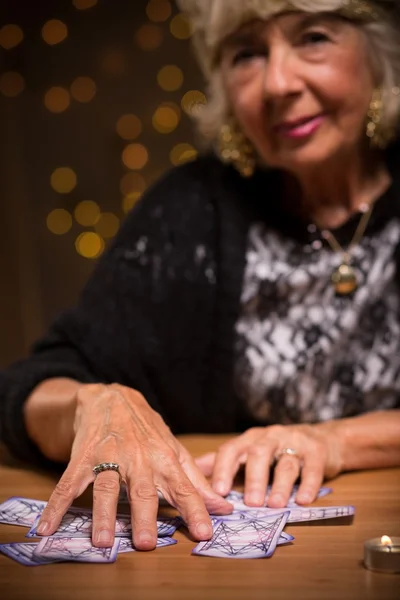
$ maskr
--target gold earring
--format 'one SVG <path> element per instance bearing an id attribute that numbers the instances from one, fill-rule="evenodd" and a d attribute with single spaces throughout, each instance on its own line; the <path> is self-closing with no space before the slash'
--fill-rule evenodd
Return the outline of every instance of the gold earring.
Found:
<path id="1" fill-rule="evenodd" d="M 383 93 L 381 88 L 376 88 L 374 91 L 367 115 L 368 116 L 366 133 L 368 138 L 370 139 L 370 144 L 371 148 L 380 149 L 385 149 L 393 139 L 395 136 L 395 132 L 394 128 L 384 127 L 381 122 L 383 110 Z M 392 92 L 396 95 L 397 88 L 393 88 Z"/>
<path id="2" fill-rule="evenodd" d="M 246 178 L 251 177 L 254 173 L 256 162 L 254 154 L 254 150 L 250 142 L 234 123 L 234 120 L 229 124 L 222 126 L 219 137 L 219 145 L 218 149 L 221 159 L 225 162 L 232 163 L 241 175 Z"/>

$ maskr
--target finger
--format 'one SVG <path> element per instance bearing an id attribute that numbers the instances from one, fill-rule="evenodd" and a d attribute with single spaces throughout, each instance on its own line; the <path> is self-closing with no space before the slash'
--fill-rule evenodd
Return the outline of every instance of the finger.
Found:
<path id="1" fill-rule="evenodd" d="M 93 478 L 91 471 L 86 465 L 82 465 L 75 463 L 70 463 L 55 488 L 46 506 L 43 511 L 38 524 L 37 529 L 38 534 L 47 536 L 53 534 L 57 529 L 64 515 L 71 505 L 75 498 L 81 495 L 91 482 Z"/>
<path id="2" fill-rule="evenodd" d="M 240 437 L 232 441 L 225 443 L 219 449 L 216 456 L 212 478 L 212 487 L 214 491 L 223 496 L 227 495 L 231 491 L 234 478 L 236 475 L 240 466 L 242 456 L 247 450 L 249 443 L 242 435 Z"/>
<path id="3" fill-rule="evenodd" d="M 216 452 L 210 452 L 194 459 L 195 462 L 205 477 L 210 477 L 212 474 L 216 457 Z"/>
<path id="4" fill-rule="evenodd" d="M 315 456 L 314 454 L 305 457 L 301 475 L 301 481 L 298 492 L 296 496 L 296 501 L 300 504 L 307 504 L 313 502 L 316 498 L 320 487 L 324 479 L 324 460 L 319 456 Z"/>
<path id="5" fill-rule="evenodd" d="M 252 446 L 249 450 L 245 470 L 245 488 L 244 503 L 250 506 L 264 506 L 265 499 L 269 477 L 269 472 L 276 443 L 273 441 L 266 441 Z"/>
<path id="6" fill-rule="evenodd" d="M 231 504 L 213 490 L 211 486 L 203 474 L 199 469 L 195 461 L 187 451 L 183 447 L 180 456 L 180 463 L 182 468 L 197 491 L 203 499 L 207 509 L 210 514 L 220 515 L 229 514 L 233 511 L 233 505 Z"/>
<path id="7" fill-rule="evenodd" d="M 147 474 L 142 474 L 138 476 L 138 471 L 134 474 L 129 475 L 128 483 L 130 492 L 131 515 L 132 529 L 132 538 L 134 546 L 139 550 L 146 551 L 152 550 L 156 547 L 157 541 L 157 515 L 159 502 L 156 487 L 151 477 Z"/>
<path id="8" fill-rule="evenodd" d="M 294 484 L 300 473 L 301 463 L 298 457 L 296 456 L 283 455 L 279 460 L 275 468 L 274 476 L 274 480 L 272 485 L 271 492 L 267 500 L 267 505 L 272 508 L 278 508 L 285 507 L 289 500 Z"/>
<path id="9" fill-rule="evenodd" d="M 93 487 L 93 511 L 92 542 L 94 546 L 101 547 L 111 547 L 114 543 L 116 516 L 120 485 L 119 474 L 110 470 L 99 473 L 96 477 Z"/>
<path id="10" fill-rule="evenodd" d="M 177 464 L 169 469 L 165 474 L 163 489 L 163 493 L 168 497 L 170 503 L 175 506 L 183 518 L 190 532 L 197 541 L 209 540 L 212 537 L 213 531 L 210 517 L 203 500 L 177 461 Z"/>

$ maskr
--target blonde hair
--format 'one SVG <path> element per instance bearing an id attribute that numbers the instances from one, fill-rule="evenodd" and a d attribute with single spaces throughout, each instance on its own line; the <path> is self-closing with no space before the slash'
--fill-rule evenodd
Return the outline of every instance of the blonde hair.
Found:
<path id="1" fill-rule="evenodd" d="M 178 5 L 188 16 L 192 24 L 193 32 L 192 40 L 199 64 L 206 76 L 208 102 L 194 117 L 200 137 L 199 142 L 204 148 L 215 145 L 222 127 L 232 115 L 219 67 L 218 53 L 226 38 L 246 23 L 255 19 L 266 20 L 285 11 L 294 10 L 312 13 L 335 12 L 354 19 L 365 34 L 373 72 L 376 82 L 382 89 L 382 96 L 384 108 L 381 120 L 382 127 L 388 131 L 398 130 L 400 119 L 400 96 L 393 94 L 393 88 L 400 86 L 400 26 L 381 5 L 390 5 L 392 0 L 347 0 L 243 0 L 177 0 Z M 355 4 L 363 10 L 356 15 L 354 8 Z M 352 13 L 348 5 L 353 5 Z"/>

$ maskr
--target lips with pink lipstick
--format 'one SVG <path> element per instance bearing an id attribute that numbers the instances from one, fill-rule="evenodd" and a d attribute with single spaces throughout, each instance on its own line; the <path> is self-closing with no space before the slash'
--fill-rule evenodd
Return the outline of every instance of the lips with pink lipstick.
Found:
<path id="1" fill-rule="evenodd" d="M 295 120 L 283 122 L 274 127 L 274 132 L 288 138 L 296 138 L 296 139 L 308 137 L 317 131 L 325 119 L 326 115 L 324 114 L 319 114 L 317 115 L 305 117 Z"/>

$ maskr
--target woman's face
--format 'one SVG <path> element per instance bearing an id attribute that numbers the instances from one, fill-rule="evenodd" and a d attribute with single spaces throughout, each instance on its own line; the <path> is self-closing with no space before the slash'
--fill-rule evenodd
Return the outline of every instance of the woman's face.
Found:
<path id="1" fill-rule="evenodd" d="M 374 86 L 368 59 L 366 41 L 362 32 L 353 24 L 333 15 L 296 12 L 280 15 L 267 22 L 256 21 L 244 27 L 224 44 L 221 62 L 222 74 L 234 113 L 243 131 L 254 145 L 262 159 L 270 166 L 286 169 L 294 173 L 329 162 L 332 158 L 349 155 L 365 138 L 366 117 Z"/>

